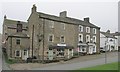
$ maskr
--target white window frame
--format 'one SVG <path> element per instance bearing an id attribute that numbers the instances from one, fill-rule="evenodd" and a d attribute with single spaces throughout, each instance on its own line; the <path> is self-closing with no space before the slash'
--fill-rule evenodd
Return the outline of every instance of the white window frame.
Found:
<path id="1" fill-rule="evenodd" d="M 79 25 L 79 32 L 83 32 L 83 26 L 81 25 Z M 81 31 L 80 29 L 81 26 Z"/>
<path id="2" fill-rule="evenodd" d="M 78 41 L 82 41 L 83 43 L 83 34 L 80 34 L 78 36 Z M 81 35 L 81 39 L 80 40 L 80 35 Z"/>
<path id="3" fill-rule="evenodd" d="M 95 49 L 93 52 L 96 52 L 96 45 L 94 45 Z"/>
<path id="4" fill-rule="evenodd" d="M 15 57 L 21 57 L 21 50 L 15 50 Z M 19 51 L 19 56 L 16 56 L 16 52 Z"/>
<path id="5" fill-rule="evenodd" d="M 63 35 L 61 35 L 60 38 L 60 42 L 63 43 L 65 43 L 65 36 Z M 63 36 L 64 38 L 64 42 L 62 42 L 61 37 Z"/>
<path id="6" fill-rule="evenodd" d="M 93 36 L 93 42 L 96 42 L 96 36 Z M 94 39 L 95 37 L 95 41 Z"/>
<path id="7" fill-rule="evenodd" d="M 50 42 L 54 42 L 54 34 L 49 34 L 48 37 L 48 41 Z M 52 36 L 52 41 L 49 41 L 50 36 Z"/>
<path id="8" fill-rule="evenodd" d="M 86 42 L 88 42 L 89 41 L 90 43 L 90 36 L 91 35 L 86 35 Z M 88 40 L 87 41 L 87 36 L 88 36 Z"/>
<path id="9" fill-rule="evenodd" d="M 49 26 L 50 28 L 54 28 L 54 21 L 50 21 Z"/>
<path id="10" fill-rule="evenodd" d="M 61 25 L 64 25 L 62 26 L 65 31 L 65 23 L 61 23 Z"/>
<path id="11" fill-rule="evenodd" d="M 86 33 L 90 33 L 90 27 L 86 27 Z M 88 32 L 87 30 L 88 28 Z"/>
<path id="12" fill-rule="evenodd" d="M 93 28 L 93 34 L 96 34 L 96 28 Z"/>

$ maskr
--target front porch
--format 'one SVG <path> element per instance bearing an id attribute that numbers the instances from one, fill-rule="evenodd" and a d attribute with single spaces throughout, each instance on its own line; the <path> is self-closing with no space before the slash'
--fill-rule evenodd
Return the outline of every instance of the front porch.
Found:
<path id="1" fill-rule="evenodd" d="M 49 46 L 48 55 L 48 59 L 50 60 L 57 59 L 55 60 L 60 60 L 69 59 L 73 57 L 73 49 L 74 47 L 73 46 L 63 45 L 51 45 Z"/>
<path id="2" fill-rule="evenodd" d="M 97 53 L 96 52 L 96 45 L 93 43 L 78 43 L 78 49 L 77 50 L 79 54 L 80 55 L 93 54 Z"/>

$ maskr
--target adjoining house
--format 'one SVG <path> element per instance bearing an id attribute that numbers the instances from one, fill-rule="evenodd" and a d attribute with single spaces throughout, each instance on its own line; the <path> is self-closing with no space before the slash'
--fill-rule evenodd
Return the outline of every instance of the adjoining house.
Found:
<path id="1" fill-rule="evenodd" d="M 68 17 L 66 11 L 60 12 L 59 16 L 56 16 L 39 12 L 37 12 L 37 7 L 34 5 L 33 5 L 31 14 L 28 20 L 28 24 L 30 39 L 30 46 L 31 52 L 33 51 L 34 56 L 37 56 L 37 58 L 44 57 L 41 59 L 48 59 L 55 55 L 52 54 L 58 55 L 54 57 L 56 57 L 60 55 L 66 58 L 67 54 L 69 59 L 70 50 L 72 54 L 73 57 L 73 51 L 74 53 L 77 49 L 77 53 L 78 52 L 84 53 L 85 52 L 88 54 L 99 53 L 100 43 L 100 28 L 96 26 L 91 23 L 90 24 L 89 18 L 84 18 L 84 21 L 77 19 Z M 63 54 L 62 54 L 58 52 L 63 52 Z M 33 50 L 31 49 L 34 48 Z M 33 46 L 32 44 L 33 42 Z"/>
<path id="2" fill-rule="evenodd" d="M 8 58 L 11 59 L 19 59 L 26 60 L 28 58 L 29 46 L 29 35 L 28 35 L 23 32 L 21 31 L 23 31 L 22 24 L 21 25 L 20 21 L 18 21 L 16 31 L 16 33 L 9 34 L 7 37 L 6 42 L 6 51 L 8 55 Z"/>
<path id="3" fill-rule="evenodd" d="M 79 54 L 90 54 L 99 53 L 100 51 L 100 27 L 96 26 L 90 22 L 88 17 L 83 20 L 81 20 L 73 18 L 68 17 L 66 11 L 60 12 L 60 15 L 58 16 L 37 12 L 37 7 L 34 5 L 33 5 L 29 19 L 28 17 L 28 22 L 16 21 L 10 20 L 6 18 L 6 16 L 4 17 L 3 30 L 3 40 L 4 41 L 3 47 L 7 49 L 10 58 L 19 58 L 24 60 L 28 58 L 29 57 L 34 57 L 38 59 L 39 60 L 51 60 L 63 58 L 64 59 L 68 59 L 72 58 L 74 54 L 72 54 L 76 52 Z M 6 39 L 8 41 L 5 41 Z"/>
<path id="4" fill-rule="evenodd" d="M 6 48 L 7 44 L 6 46 L 6 40 L 8 36 L 17 32 L 16 29 L 17 29 L 17 25 L 18 21 L 16 20 L 7 19 L 7 18 L 6 14 L 4 17 L 3 26 L 2 39 L 2 47 L 5 48 Z M 20 21 L 20 22 L 22 25 L 22 33 L 28 34 L 28 23 L 26 22 Z"/>
<path id="5" fill-rule="evenodd" d="M 110 33 L 110 30 L 107 30 L 107 32 L 101 32 L 100 35 L 100 46 L 102 49 L 102 51 L 114 51 L 118 50 L 118 37 L 114 34 L 116 33 Z"/>

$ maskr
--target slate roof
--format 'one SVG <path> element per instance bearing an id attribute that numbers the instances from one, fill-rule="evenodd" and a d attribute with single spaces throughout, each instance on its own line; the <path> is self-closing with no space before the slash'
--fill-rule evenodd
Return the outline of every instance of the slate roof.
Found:
<path id="1" fill-rule="evenodd" d="M 26 34 L 22 32 L 18 32 L 14 33 L 8 36 L 9 37 L 16 37 L 25 38 L 29 38 L 29 35 Z"/>
<path id="2" fill-rule="evenodd" d="M 36 12 L 38 13 L 40 18 L 43 18 L 56 21 L 61 22 L 65 22 L 66 23 L 80 25 L 87 26 L 96 28 L 100 29 L 101 28 L 91 23 L 86 22 L 78 19 L 68 17 L 62 18 L 64 17 L 60 17 L 53 15 L 47 14 L 40 12 Z"/>
<path id="3" fill-rule="evenodd" d="M 16 26 L 19 20 L 18 21 L 16 20 L 8 19 L 4 19 L 4 24 L 11 28 L 16 28 Z M 28 23 L 26 22 L 21 21 L 19 22 L 23 25 L 23 29 L 25 29 L 28 25 Z"/>
<path id="4" fill-rule="evenodd" d="M 101 31 L 100 33 L 104 35 L 109 38 L 115 38 L 116 39 L 115 35 L 113 33 L 103 32 Z"/>

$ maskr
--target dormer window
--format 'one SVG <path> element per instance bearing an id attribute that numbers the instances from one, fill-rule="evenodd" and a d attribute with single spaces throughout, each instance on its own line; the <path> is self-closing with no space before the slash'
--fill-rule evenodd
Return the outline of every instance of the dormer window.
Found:
<path id="1" fill-rule="evenodd" d="M 83 26 L 81 25 L 79 25 L 79 31 L 82 32 L 83 32 Z"/>
<path id="2" fill-rule="evenodd" d="M 90 33 L 90 27 L 86 27 L 86 33 Z"/>

